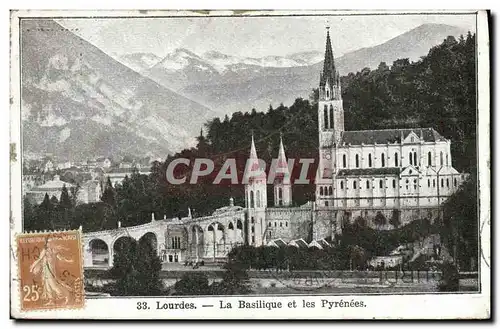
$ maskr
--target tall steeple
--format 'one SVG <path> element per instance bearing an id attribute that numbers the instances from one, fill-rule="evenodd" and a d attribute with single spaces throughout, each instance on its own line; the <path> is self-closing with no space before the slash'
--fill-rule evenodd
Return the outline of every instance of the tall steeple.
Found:
<path id="1" fill-rule="evenodd" d="M 276 177 L 274 181 L 274 202 L 275 206 L 287 206 L 291 205 L 292 198 L 292 194 L 290 178 L 290 174 L 284 148 L 281 133 L 280 136 L 280 143 L 278 156 L 277 160 L 276 171 Z"/>
<path id="2" fill-rule="evenodd" d="M 283 177 L 288 175 L 289 177 L 289 172 L 287 160 L 284 149 L 282 138 L 282 134 L 280 132 L 280 140 L 279 151 L 277 161 L 276 175 L 277 179 L 279 177 L 283 178 Z"/>
<path id="3" fill-rule="evenodd" d="M 255 159 L 259 158 L 257 156 L 256 148 L 255 145 L 253 132 L 252 131 L 251 142 L 250 159 Z"/>
<path id="4" fill-rule="evenodd" d="M 327 27 L 326 45 L 324 62 L 323 71 L 320 75 L 320 87 L 324 87 L 328 83 L 331 87 L 337 83 L 337 72 L 335 66 L 334 59 L 329 31 L 329 27 Z"/>

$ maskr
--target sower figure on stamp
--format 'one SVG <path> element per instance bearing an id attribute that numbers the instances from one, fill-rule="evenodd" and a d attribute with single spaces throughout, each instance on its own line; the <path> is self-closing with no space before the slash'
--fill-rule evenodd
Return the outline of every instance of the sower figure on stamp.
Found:
<path id="1" fill-rule="evenodd" d="M 65 283 L 61 281 L 57 278 L 55 268 L 58 260 L 69 263 L 73 263 L 73 260 L 65 257 L 59 252 L 69 249 L 55 243 L 55 241 L 49 237 L 46 241 L 44 248 L 41 252 L 39 258 L 30 266 L 30 272 L 36 275 L 41 274 L 42 288 L 43 290 L 41 298 L 49 301 L 44 305 L 53 305 L 55 299 L 58 300 L 63 298 L 65 299 L 64 304 L 68 304 L 68 295 L 73 289 Z"/>

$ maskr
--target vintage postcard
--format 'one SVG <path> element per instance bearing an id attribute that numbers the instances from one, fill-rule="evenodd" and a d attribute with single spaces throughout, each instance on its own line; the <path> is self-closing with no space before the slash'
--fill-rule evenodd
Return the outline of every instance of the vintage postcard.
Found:
<path id="1" fill-rule="evenodd" d="M 487 319 L 491 317 L 490 198 L 490 92 L 488 16 L 486 11 L 117 11 L 11 11 L 10 89 L 11 159 L 11 256 L 10 269 L 11 317 L 18 319 Z"/>

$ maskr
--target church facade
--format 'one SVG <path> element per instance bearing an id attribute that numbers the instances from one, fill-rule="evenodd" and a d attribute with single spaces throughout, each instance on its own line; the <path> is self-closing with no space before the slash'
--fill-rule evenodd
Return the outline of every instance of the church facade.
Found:
<path id="1" fill-rule="evenodd" d="M 255 246 L 269 245 L 278 246 L 290 245 L 298 247 L 325 246 L 341 233 L 344 223 L 363 219 L 367 225 L 381 229 L 391 229 L 397 225 L 404 225 L 414 220 L 426 218 L 432 222 L 440 216 L 440 205 L 454 192 L 467 177 L 453 168 L 450 150 L 450 141 L 431 128 L 348 131 L 344 130 L 344 114 L 339 73 L 335 66 L 330 37 L 327 31 L 324 67 L 320 75 L 318 108 L 319 168 L 316 180 L 316 200 L 298 207 L 293 206 L 292 184 L 283 141 L 280 142 L 271 199 L 267 194 L 267 174 L 259 168 L 258 151 L 252 138 L 248 163 L 257 174 L 250 177 L 245 185 L 245 205 L 235 205 L 232 198 L 228 206 L 216 210 L 212 216 L 194 218 L 190 215 L 184 218 L 155 220 L 143 226 L 85 234 L 86 266 L 92 266 L 93 243 L 100 239 L 106 247 L 109 267 L 118 240 L 131 234 L 138 239 L 149 237 L 165 263 L 175 262 L 224 259 L 233 247 L 244 244 Z M 377 225 L 374 220 L 383 216 L 389 224 Z M 270 206 L 267 200 L 274 200 Z"/>

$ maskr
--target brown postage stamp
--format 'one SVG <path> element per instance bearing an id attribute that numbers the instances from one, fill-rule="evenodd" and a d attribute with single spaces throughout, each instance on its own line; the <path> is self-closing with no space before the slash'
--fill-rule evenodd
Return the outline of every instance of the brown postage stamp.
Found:
<path id="1" fill-rule="evenodd" d="M 17 241 L 21 310 L 26 311 L 49 309 L 70 309 L 83 307 L 84 302 L 83 273 L 80 231 L 65 231 L 60 232 L 26 233 L 17 236 Z"/>

